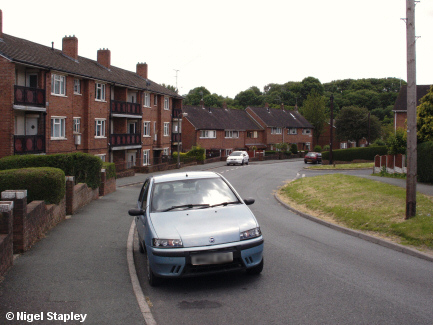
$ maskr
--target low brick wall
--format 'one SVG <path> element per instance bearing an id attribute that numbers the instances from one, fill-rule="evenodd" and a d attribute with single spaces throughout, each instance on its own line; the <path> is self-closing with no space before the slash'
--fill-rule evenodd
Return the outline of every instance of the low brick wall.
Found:
<path id="1" fill-rule="evenodd" d="M 0 204 L 0 277 L 4 275 L 8 269 L 12 266 L 13 262 L 13 227 L 12 229 L 13 222 L 13 202 L 2 201 Z"/>

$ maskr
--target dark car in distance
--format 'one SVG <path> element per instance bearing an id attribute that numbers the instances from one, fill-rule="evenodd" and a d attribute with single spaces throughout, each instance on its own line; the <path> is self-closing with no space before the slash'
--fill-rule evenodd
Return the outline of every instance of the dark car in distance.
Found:
<path id="1" fill-rule="evenodd" d="M 310 162 L 314 164 L 323 162 L 322 161 L 322 154 L 320 153 L 314 152 L 310 152 L 305 155 L 304 160 L 305 164 L 308 164 L 306 163 Z"/>

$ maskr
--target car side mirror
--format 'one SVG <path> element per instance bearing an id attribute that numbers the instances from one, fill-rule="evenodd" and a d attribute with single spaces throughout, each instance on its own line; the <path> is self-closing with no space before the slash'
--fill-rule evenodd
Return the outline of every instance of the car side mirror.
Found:
<path id="1" fill-rule="evenodd" d="M 130 216 L 138 216 L 143 215 L 145 214 L 145 210 L 141 209 L 130 209 L 128 212 Z"/>
<path id="2" fill-rule="evenodd" d="M 244 203 L 247 205 L 251 205 L 255 203 L 255 199 L 251 198 L 245 198 L 247 199 L 243 199 Z"/>

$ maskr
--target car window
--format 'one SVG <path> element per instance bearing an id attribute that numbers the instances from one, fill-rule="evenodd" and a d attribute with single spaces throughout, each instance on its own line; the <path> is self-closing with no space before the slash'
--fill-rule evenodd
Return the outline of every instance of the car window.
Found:
<path id="1" fill-rule="evenodd" d="M 207 205 L 211 206 L 228 202 L 240 202 L 235 194 L 223 179 L 219 178 L 208 178 L 206 179 L 201 179 L 183 180 L 161 183 L 156 183 L 153 187 L 151 210 L 152 212 L 163 211 L 174 206 L 190 205 L 202 208 Z"/>
<path id="2" fill-rule="evenodd" d="M 139 197 L 139 200 L 141 208 L 144 210 L 146 209 L 147 201 L 149 186 L 150 181 L 148 180 L 146 180 L 142 187 Z"/>
<path id="3" fill-rule="evenodd" d="M 229 155 L 232 156 L 241 156 L 242 153 L 240 152 L 233 152 Z"/>

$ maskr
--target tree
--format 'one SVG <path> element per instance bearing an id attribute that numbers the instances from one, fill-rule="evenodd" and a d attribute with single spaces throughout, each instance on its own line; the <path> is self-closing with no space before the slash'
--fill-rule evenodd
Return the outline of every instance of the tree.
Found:
<path id="1" fill-rule="evenodd" d="M 395 133 L 388 138 L 387 143 L 388 154 L 392 155 L 401 154 L 406 154 L 407 144 L 407 138 L 406 133 L 404 129 L 398 128 Z"/>
<path id="2" fill-rule="evenodd" d="M 205 88 L 206 87 L 200 86 L 202 87 L 197 87 L 189 91 L 188 95 L 184 95 L 185 99 L 183 100 L 184 105 L 199 105 L 202 98 L 203 98 L 207 95 L 211 95 L 210 91 Z"/>
<path id="3" fill-rule="evenodd" d="M 300 111 L 303 116 L 313 125 L 314 129 L 314 136 L 317 143 L 324 130 L 326 119 L 325 98 L 318 93 L 314 88 L 308 96 L 306 100 L 304 100 L 303 105 Z"/>
<path id="4" fill-rule="evenodd" d="M 348 140 L 355 141 L 358 148 L 359 142 L 362 138 L 367 138 L 369 134 L 368 125 L 368 110 L 365 108 L 352 107 L 343 107 L 340 112 L 336 120 L 335 126 L 336 128 L 336 135 L 339 140 L 344 141 Z M 370 116 L 370 142 L 372 142 L 380 135 L 381 127 L 380 122 L 376 116 Z"/>
<path id="5" fill-rule="evenodd" d="M 248 106 L 258 106 L 262 105 L 262 95 L 260 91 L 258 88 L 253 86 L 246 90 L 239 93 L 235 96 L 235 99 L 238 103 L 239 107 L 244 108 Z"/>
<path id="6" fill-rule="evenodd" d="M 431 87 L 429 92 L 420 100 L 421 102 L 417 109 L 417 130 L 418 142 L 422 142 L 433 141 L 433 87 Z"/>

